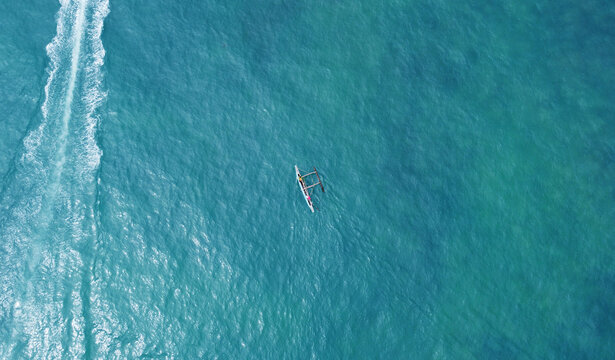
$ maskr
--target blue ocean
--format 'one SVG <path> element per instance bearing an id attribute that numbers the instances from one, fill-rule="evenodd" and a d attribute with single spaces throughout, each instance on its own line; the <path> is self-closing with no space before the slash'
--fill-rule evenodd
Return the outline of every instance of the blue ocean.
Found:
<path id="1" fill-rule="evenodd" d="M 0 2 L 0 359 L 615 359 L 615 2 L 602 0 L 571 1 L 316 0 L 202 1 L 29 0 Z M 307 172 L 316 166 L 326 192 L 316 187 L 312 197 L 317 211 L 311 213 L 296 181 L 294 165 Z"/>

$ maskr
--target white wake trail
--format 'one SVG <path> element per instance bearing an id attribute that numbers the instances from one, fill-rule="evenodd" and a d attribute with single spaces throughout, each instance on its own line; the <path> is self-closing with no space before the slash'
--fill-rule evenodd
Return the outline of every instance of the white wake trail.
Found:
<path id="1" fill-rule="evenodd" d="M 7 185 L 0 197 L 0 323 L 5 323 L 10 329 L 9 339 L 0 343 L 0 358 L 83 358 L 88 340 L 87 320 L 84 314 L 90 303 L 89 287 L 82 284 L 90 282 L 91 255 L 87 255 L 96 237 L 95 205 L 96 175 L 102 153 L 96 142 L 96 133 L 99 120 L 98 109 L 107 96 L 102 89 L 103 71 L 105 53 L 101 38 L 104 20 L 108 13 L 109 0 L 59 0 L 60 7 L 56 15 L 56 34 L 46 48 L 49 61 L 41 114 L 23 140 L 23 148 L 7 178 Z"/>
<path id="2" fill-rule="evenodd" d="M 71 117 L 75 86 L 77 79 L 81 49 L 81 45 L 84 34 L 85 9 L 87 4 L 87 0 L 81 0 L 78 5 L 75 21 L 73 25 L 72 44 L 73 42 L 72 50 L 70 74 L 64 105 L 64 111 L 62 119 L 62 130 L 59 139 L 60 145 L 56 170 L 54 186 L 58 186 L 64 165 L 66 161 L 66 140 L 68 136 L 69 128 L 69 122 Z"/>

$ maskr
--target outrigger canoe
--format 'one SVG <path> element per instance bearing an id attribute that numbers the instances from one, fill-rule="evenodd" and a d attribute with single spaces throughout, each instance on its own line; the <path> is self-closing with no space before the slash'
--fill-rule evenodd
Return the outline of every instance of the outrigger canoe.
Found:
<path id="1" fill-rule="evenodd" d="M 300 171 L 295 164 L 296 178 L 301 190 L 303 196 L 308 206 L 313 213 L 314 209 L 313 203 L 311 197 L 311 193 L 310 189 L 317 185 L 320 185 L 323 192 L 324 192 L 324 187 L 317 171 L 315 167 L 313 172 L 308 173 L 304 175 L 301 175 Z M 306 178 L 312 175 L 316 175 L 318 179 L 318 182 L 310 185 L 306 185 Z"/>

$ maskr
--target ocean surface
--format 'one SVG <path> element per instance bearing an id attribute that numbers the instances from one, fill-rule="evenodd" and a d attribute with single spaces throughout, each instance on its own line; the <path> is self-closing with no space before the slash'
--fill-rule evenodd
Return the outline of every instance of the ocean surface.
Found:
<path id="1" fill-rule="evenodd" d="M 615 359 L 615 2 L 595 0 L 444 1 L 440 0 L 189 1 L 33 0 L 0 2 L 0 359 L 11 359 Z M 294 177 L 294 164 L 305 171 L 317 166 L 327 191 L 312 194 L 319 211 L 309 212 Z"/>

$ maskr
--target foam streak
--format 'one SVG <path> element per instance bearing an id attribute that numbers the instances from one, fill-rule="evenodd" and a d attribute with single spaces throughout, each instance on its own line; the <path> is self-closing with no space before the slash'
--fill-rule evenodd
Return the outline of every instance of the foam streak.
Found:
<path id="1" fill-rule="evenodd" d="M 74 96 L 75 86 L 77 79 L 77 75 L 79 68 L 79 60 L 84 29 L 85 11 L 87 0 L 81 0 L 78 5 L 76 17 L 73 27 L 72 41 L 73 45 L 72 50 L 70 74 L 64 105 L 64 111 L 62 119 L 62 129 L 59 139 L 60 143 L 60 147 L 56 169 L 54 185 L 54 194 L 60 181 L 60 179 L 66 159 L 66 145 L 69 129 L 69 123 L 72 111 L 72 105 Z"/>

